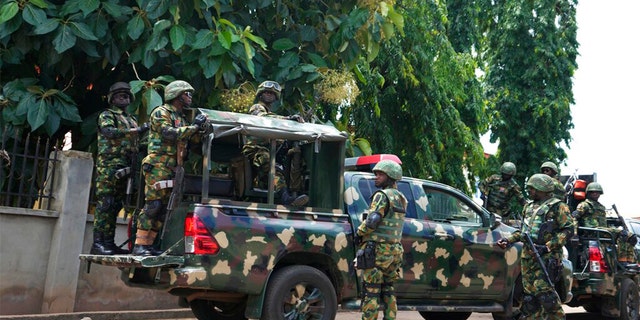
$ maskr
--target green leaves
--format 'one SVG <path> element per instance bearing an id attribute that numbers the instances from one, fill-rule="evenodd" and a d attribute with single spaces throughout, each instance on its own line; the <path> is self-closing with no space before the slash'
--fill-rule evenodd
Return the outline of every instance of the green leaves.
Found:
<path id="1" fill-rule="evenodd" d="M 0 6 L 0 23 L 2 23 L 6 22 L 10 20 L 18 13 L 19 9 L 19 7 L 17 1 L 10 1 L 5 3 Z"/>

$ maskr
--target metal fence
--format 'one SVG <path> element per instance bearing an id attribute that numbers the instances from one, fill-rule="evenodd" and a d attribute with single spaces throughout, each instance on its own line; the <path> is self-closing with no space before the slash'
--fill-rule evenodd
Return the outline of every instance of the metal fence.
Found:
<path id="1" fill-rule="evenodd" d="M 52 190 L 45 188 L 48 182 L 52 185 L 56 177 L 55 166 L 57 159 L 57 153 L 62 149 L 62 145 L 58 139 L 52 142 L 50 138 L 33 135 L 29 132 L 25 133 L 23 129 L 6 126 L 2 130 L 0 149 L 0 205 L 12 207 L 49 210 L 49 201 L 42 200 L 52 198 Z M 43 202 L 47 202 L 47 208 L 42 207 Z"/>

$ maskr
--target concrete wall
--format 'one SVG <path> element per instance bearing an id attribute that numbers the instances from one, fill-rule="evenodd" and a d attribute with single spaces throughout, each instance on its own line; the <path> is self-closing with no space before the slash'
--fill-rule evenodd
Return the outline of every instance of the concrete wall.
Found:
<path id="1" fill-rule="evenodd" d="M 179 308 L 177 298 L 162 291 L 126 287 L 120 279 L 121 270 L 114 268 L 91 264 L 91 273 L 86 273 L 88 265 L 77 258 L 80 253 L 88 253 L 92 242 L 92 216 L 87 214 L 93 164 L 90 154 L 76 151 L 60 152 L 54 181 L 49 181 L 47 187 L 54 191 L 54 198 L 51 202 L 52 211 L 6 207 L 0 206 L 0 315 L 40 314 L 97 311 L 140 310 L 149 309 L 170 309 Z M 127 227 L 125 220 L 119 220 L 116 234 L 116 242 L 121 243 L 126 239 Z"/>

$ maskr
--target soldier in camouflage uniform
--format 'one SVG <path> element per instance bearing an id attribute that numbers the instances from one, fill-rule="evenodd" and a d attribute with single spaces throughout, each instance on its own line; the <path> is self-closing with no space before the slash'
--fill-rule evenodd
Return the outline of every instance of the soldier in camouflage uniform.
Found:
<path id="1" fill-rule="evenodd" d="M 358 227 L 356 241 L 360 248 L 357 253 L 356 268 L 363 269 L 362 273 L 363 297 L 361 305 L 362 319 L 367 320 L 377 319 L 378 315 L 379 303 L 384 304 L 384 320 L 396 319 L 397 305 L 393 283 L 398 279 L 401 268 L 403 249 L 401 239 L 405 214 L 408 200 L 397 190 L 396 181 L 402 179 L 402 169 L 400 165 L 390 160 L 381 160 L 373 169 L 375 176 L 375 186 L 381 188 L 372 195 L 372 201 L 366 218 Z"/>
<path id="2" fill-rule="evenodd" d="M 544 261 L 552 282 L 557 282 L 561 279 L 562 261 L 562 248 L 573 233 L 574 227 L 574 221 L 571 216 L 569 207 L 563 202 L 553 196 L 554 186 L 553 179 L 546 174 L 535 174 L 527 180 L 527 188 L 533 202 L 527 204 L 523 210 L 523 228 L 514 232 L 511 236 L 498 240 L 497 245 L 504 249 L 510 244 L 523 240 L 523 232 L 529 234 L 538 252 Z M 533 320 L 546 319 L 564 319 L 564 312 L 554 288 L 547 283 L 542 268 L 538 263 L 531 248 L 526 244 L 521 253 L 521 271 L 524 293 L 520 319 L 529 319 Z"/>
<path id="3" fill-rule="evenodd" d="M 91 254 L 106 255 L 129 253 L 115 245 L 114 240 L 116 224 L 116 220 L 118 213 L 123 207 L 127 177 L 123 175 L 116 175 L 118 171 L 122 172 L 131 171 L 130 166 L 135 165 L 131 160 L 133 154 L 137 153 L 137 141 L 140 135 L 149 129 L 146 124 L 139 127 L 135 116 L 127 114 L 126 108 L 133 99 L 129 84 L 124 82 L 116 82 L 110 88 L 107 97 L 109 107 L 100 114 L 98 119 L 97 134 L 98 153 L 96 163 L 96 187 L 95 196 L 97 200 L 94 217 L 93 242 L 90 252 Z"/>
<path id="4" fill-rule="evenodd" d="M 554 187 L 553 196 L 562 201 L 566 203 L 565 189 L 561 182 L 559 181 L 557 176 L 559 172 L 558 168 L 555 163 L 551 162 L 552 161 L 547 161 L 542 164 L 540 168 L 541 173 L 545 174 L 553 178 L 554 183 Z"/>
<path id="5" fill-rule="evenodd" d="M 597 182 L 592 182 L 587 185 L 586 192 L 586 200 L 578 204 L 577 208 L 571 214 L 576 220 L 579 227 L 600 228 L 605 229 L 613 233 L 616 238 L 618 257 L 618 261 L 623 264 L 632 264 L 637 262 L 635 255 L 634 246 L 637 242 L 637 236 L 627 231 L 608 227 L 606 216 L 606 208 L 598 201 L 603 192 L 602 186 Z"/>
<path id="6" fill-rule="evenodd" d="M 504 162 L 500 169 L 501 174 L 495 174 L 480 182 L 479 187 L 481 194 L 481 198 L 484 202 L 483 206 L 490 212 L 500 215 L 504 221 L 511 225 L 515 225 L 520 219 L 510 212 L 510 205 L 511 199 L 515 198 L 522 207 L 526 202 L 520 187 L 513 178 L 516 173 L 516 165 L 510 162 Z"/>
<path id="7" fill-rule="evenodd" d="M 164 96 L 165 104 L 155 108 L 150 115 L 150 128 L 148 148 L 148 153 L 142 162 L 145 184 L 145 206 L 138 215 L 135 245 L 132 252 L 135 255 L 149 256 L 163 253 L 153 246 L 156 236 L 162 228 L 166 213 L 166 209 L 173 185 L 174 170 L 177 165 L 177 151 L 180 144 L 185 146 L 189 140 L 196 141 L 200 138 L 198 134 L 202 129 L 207 119 L 202 113 L 196 116 L 193 124 L 189 124 L 183 112 L 183 108 L 188 108 L 192 102 L 193 87 L 188 82 L 177 80 L 168 84 L 165 88 Z"/>
<path id="8" fill-rule="evenodd" d="M 257 174 L 254 180 L 254 186 L 267 190 L 267 184 L 270 168 L 270 161 L 269 146 L 267 142 L 253 137 L 248 136 L 242 150 L 243 154 L 249 159 Z M 280 99 L 281 91 L 281 87 L 276 81 L 265 81 L 260 84 L 256 93 L 256 102 L 250 109 L 248 113 L 257 116 L 265 116 L 296 121 L 301 122 L 305 121 L 300 115 L 282 116 L 271 112 L 271 105 Z M 309 200 L 308 196 L 304 194 L 298 195 L 287 187 L 284 172 L 284 166 L 280 163 L 276 163 L 276 173 L 273 179 L 275 194 L 282 204 L 296 206 L 303 206 L 307 204 Z M 295 181 L 301 184 L 301 162 L 291 166 L 291 182 Z M 288 153 L 300 152 L 299 148 L 295 149 L 291 148 Z"/>

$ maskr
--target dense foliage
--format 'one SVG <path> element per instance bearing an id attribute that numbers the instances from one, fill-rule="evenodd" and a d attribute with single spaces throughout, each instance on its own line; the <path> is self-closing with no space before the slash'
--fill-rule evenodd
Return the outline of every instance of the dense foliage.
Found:
<path id="1" fill-rule="evenodd" d="M 298 112 L 315 121 L 328 122 L 351 133 L 348 149 L 350 156 L 368 152 L 400 154 L 406 172 L 418 177 L 435 179 L 471 192 L 478 178 L 494 172 L 503 160 L 517 163 L 521 181 L 545 160 L 562 161 L 566 156 L 559 143 L 569 143 L 572 125 L 569 105 L 573 102 L 571 77 L 576 67 L 575 0 L 507 1 L 471 0 L 426 1 L 410 0 L 398 1 L 348 0 L 342 1 L 220 0 L 4 0 L 0 6 L 0 126 L 9 125 L 56 137 L 72 129 L 75 149 L 88 150 L 95 139 L 95 117 L 105 106 L 106 90 L 115 81 L 129 81 L 137 98 L 130 108 L 143 122 L 152 108 L 162 103 L 162 88 L 173 79 L 188 80 L 196 89 L 194 106 L 243 112 L 252 100 L 257 83 L 270 78 L 284 84 L 283 103 L 275 110 L 282 113 Z M 487 162 L 478 138 L 491 128 L 493 141 L 499 141 L 499 152 Z"/>

